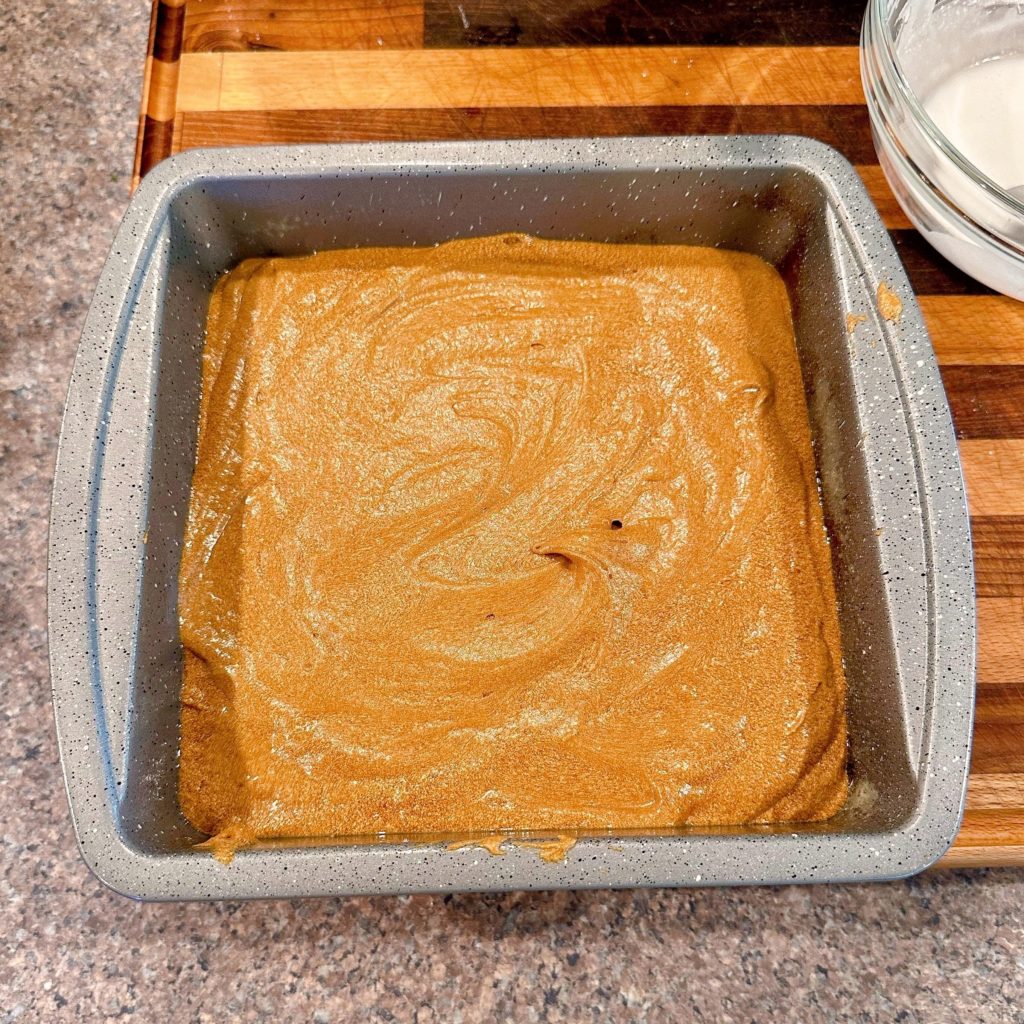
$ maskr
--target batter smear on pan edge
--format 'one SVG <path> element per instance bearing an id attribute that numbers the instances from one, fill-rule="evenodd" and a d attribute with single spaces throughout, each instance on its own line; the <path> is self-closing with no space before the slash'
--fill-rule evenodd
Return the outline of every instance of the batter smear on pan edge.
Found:
<path id="1" fill-rule="evenodd" d="M 219 281 L 211 301 L 203 367 L 198 449 L 180 578 L 181 634 L 185 648 L 180 775 L 180 805 L 222 858 L 259 838 L 398 833 L 626 828 L 825 819 L 846 799 L 846 721 L 836 605 L 787 294 L 778 273 L 754 256 L 702 248 L 559 242 L 509 235 L 453 242 L 431 249 L 365 249 L 246 261 Z"/>

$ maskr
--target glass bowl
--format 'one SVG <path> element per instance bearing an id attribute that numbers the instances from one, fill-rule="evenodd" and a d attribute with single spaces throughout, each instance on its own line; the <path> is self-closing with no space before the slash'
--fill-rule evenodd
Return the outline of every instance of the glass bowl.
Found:
<path id="1" fill-rule="evenodd" d="M 888 183 L 910 220 L 936 250 L 975 279 L 1000 292 L 1024 301 L 1024 194 L 1013 187 L 1024 182 L 999 184 L 972 163 L 944 134 L 926 110 L 923 100 L 954 73 L 1001 57 L 1024 54 L 1024 3 L 1013 0 L 869 0 L 861 34 L 861 71 L 875 146 Z"/>

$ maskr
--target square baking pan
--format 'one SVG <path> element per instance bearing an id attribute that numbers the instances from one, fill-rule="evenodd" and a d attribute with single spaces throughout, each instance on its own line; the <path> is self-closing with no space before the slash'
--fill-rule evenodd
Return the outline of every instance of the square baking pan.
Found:
<path id="1" fill-rule="evenodd" d="M 963 809 L 973 718 L 975 638 L 973 572 L 963 483 L 948 405 L 920 311 L 884 227 L 851 166 L 835 150 L 807 138 L 760 136 L 351 145 L 192 151 L 163 162 L 141 182 L 117 235 L 86 323 L 69 390 L 55 477 L 49 556 L 49 631 L 53 692 L 62 763 L 78 842 L 89 866 L 114 890 L 145 899 L 280 897 L 326 894 L 869 880 L 906 876 L 936 861 L 956 836 Z M 299 254 L 336 247 L 415 245 L 510 231 L 561 239 L 713 245 L 756 253 L 777 267 L 789 287 L 837 585 L 848 694 L 851 796 L 840 814 L 823 823 L 579 835 L 563 862 L 547 863 L 534 850 L 509 846 L 504 856 L 447 846 L 460 836 L 300 839 L 243 850 L 229 866 L 192 847 L 203 838 L 182 816 L 176 799 L 182 652 L 178 634 L 177 577 L 196 443 L 201 354 L 208 297 L 218 276 L 247 256 Z M 881 284 L 900 300 L 902 312 L 878 308 Z"/>

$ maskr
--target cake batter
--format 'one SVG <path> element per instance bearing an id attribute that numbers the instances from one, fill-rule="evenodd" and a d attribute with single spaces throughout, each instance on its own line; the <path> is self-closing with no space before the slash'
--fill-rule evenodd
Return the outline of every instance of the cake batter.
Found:
<path id="1" fill-rule="evenodd" d="M 786 288 L 772 267 L 751 255 L 702 248 L 558 242 L 510 235 L 452 242 L 435 248 L 358 249 L 246 261 L 221 279 L 212 297 L 204 356 L 198 449 L 180 578 L 180 620 L 185 653 L 180 770 L 181 807 L 221 858 L 259 838 L 629 828 L 825 819 L 840 807 L 847 793 L 844 691 L 836 603 Z"/>

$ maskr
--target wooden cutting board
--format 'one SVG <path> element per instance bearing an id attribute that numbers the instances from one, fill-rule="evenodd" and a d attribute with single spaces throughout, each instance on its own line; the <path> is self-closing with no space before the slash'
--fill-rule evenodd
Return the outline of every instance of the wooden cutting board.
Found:
<path id="1" fill-rule="evenodd" d="M 274 0 L 159 0 L 154 5 L 136 158 L 135 181 L 171 152 L 203 146 L 267 143 L 635 134 L 790 133 L 814 136 L 836 146 L 856 165 L 891 232 L 922 306 L 937 351 L 954 415 L 969 492 L 977 569 L 979 660 L 977 719 L 967 812 L 960 836 L 943 865 L 1024 865 L 1024 304 L 996 295 L 959 272 L 928 248 L 896 205 L 877 164 L 860 84 L 857 45 L 863 0 L 717 0 L 712 4 L 647 0 Z"/>

